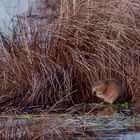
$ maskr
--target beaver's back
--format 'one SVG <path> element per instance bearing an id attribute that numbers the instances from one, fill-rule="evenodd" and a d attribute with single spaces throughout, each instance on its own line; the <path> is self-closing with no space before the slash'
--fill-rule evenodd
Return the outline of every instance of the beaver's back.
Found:
<path id="1" fill-rule="evenodd" d="M 121 84 L 118 80 L 114 79 L 109 79 L 107 80 L 102 80 L 98 81 L 95 83 L 95 87 L 94 89 L 96 93 L 96 96 L 104 100 L 104 101 L 112 104 L 113 103 L 120 97 L 124 94 L 124 92 L 123 88 Z"/>

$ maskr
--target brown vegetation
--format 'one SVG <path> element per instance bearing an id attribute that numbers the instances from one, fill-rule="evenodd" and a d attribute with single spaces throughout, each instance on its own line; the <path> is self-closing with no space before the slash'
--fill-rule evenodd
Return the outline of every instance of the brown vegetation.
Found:
<path id="1" fill-rule="evenodd" d="M 54 23 L 49 25 L 41 24 L 38 22 L 34 22 L 33 17 L 23 19 L 19 17 L 13 29 L 12 35 L 7 36 L 1 33 L 0 66 L 0 105 L 2 110 L 14 108 L 23 109 L 28 106 L 41 106 L 45 108 L 49 105 L 52 105 L 58 101 L 71 102 L 88 102 L 91 96 L 92 86 L 95 81 L 102 79 L 114 78 L 119 80 L 126 85 L 127 91 L 132 93 L 134 102 L 137 101 L 140 91 L 140 78 L 139 80 L 140 73 L 139 69 L 140 55 L 140 14 L 139 10 L 140 4 L 139 0 L 132 1 L 128 0 L 114 0 L 116 1 L 106 0 L 101 1 L 99 0 L 72 0 L 61 0 L 59 14 L 58 12 L 59 17 Z M 94 101 L 94 96 L 92 100 Z"/>

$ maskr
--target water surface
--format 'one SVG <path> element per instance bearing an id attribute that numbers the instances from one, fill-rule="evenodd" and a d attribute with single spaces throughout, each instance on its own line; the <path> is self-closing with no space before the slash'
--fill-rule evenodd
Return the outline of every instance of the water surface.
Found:
<path id="1" fill-rule="evenodd" d="M 6 26 L 7 28 L 10 24 L 11 18 L 16 15 L 19 14 L 23 13 L 29 9 L 27 8 L 31 5 L 33 1 L 36 1 L 34 0 L 0 0 L 0 30 L 4 32 L 6 31 Z"/>

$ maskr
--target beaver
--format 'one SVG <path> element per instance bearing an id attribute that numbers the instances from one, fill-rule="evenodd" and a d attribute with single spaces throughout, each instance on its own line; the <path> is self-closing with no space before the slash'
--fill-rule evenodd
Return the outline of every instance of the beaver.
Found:
<path id="1" fill-rule="evenodd" d="M 106 102 L 112 104 L 116 104 L 125 102 L 127 97 L 126 98 L 126 93 L 125 89 L 120 81 L 119 81 L 115 79 L 109 79 L 105 80 L 100 80 L 96 82 L 95 83 L 93 89 L 92 87 L 92 92 L 99 98 L 104 100 Z"/>

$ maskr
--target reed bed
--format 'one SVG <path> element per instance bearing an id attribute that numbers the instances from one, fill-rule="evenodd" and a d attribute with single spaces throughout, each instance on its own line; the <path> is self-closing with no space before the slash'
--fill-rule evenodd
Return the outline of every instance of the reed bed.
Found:
<path id="1" fill-rule="evenodd" d="M 46 109 L 53 105 L 57 105 L 60 103 L 64 103 L 66 104 L 96 102 L 96 98 L 92 94 L 92 87 L 95 81 L 102 79 L 115 78 L 121 81 L 125 88 L 126 88 L 127 94 L 132 94 L 132 102 L 139 102 L 140 84 L 140 69 L 139 71 L 140 63 L 140 14 L 139 10 L 140 4 L 139 0 L 132 1 L 128 0 L 117 0 L 113 1 L 109 0 L 72 0 L 61 0 L 60 3 L 58 13 L 56 19 L 49 23 L 40 23 L 42 17 L 44 13 L 37 18 L 35 18 L 30 14 L 22 19 L 19 15 L 13 23 L 12 33 L 10 35 L 0 34 L 1 39 L 0 44 L 1 48 L 0 53 L 0 101 L 1 111 L 13 110 L 17 110 L 21 111 L 30 106 L 39 107 Z"/>

